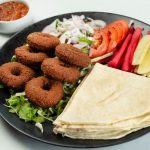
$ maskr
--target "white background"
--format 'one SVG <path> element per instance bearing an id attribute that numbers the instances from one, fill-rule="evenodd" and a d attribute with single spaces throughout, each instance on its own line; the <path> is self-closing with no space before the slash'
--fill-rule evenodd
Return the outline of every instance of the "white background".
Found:
<path id="1" fill-rule="evenodd" d="M 150 24 L 150 0 L 26 0 L 30 2 L 34 19 L 35 22 L 45 18 L 64 13 L 80 11 L 99 11 L 116 13 L 121 14 L 135 18 L 143 21 Z M 0 150 L 42 150 L 57 149 L 64 150 L 68 148 L 64 148 L 53 146 L 36 141 L 23 135 L 11 127 L 0 118 Z M 150 149 L 150 133 L 149 133 L 135 140 L 122 144 L 105 148 L 98 148 L 96 149 L 105 150 L 131 150 L 135 149 L 138 150 L 142 150 L 140 149 L 146 150 Z M 0 45 L 1 47 L 4 42 L 6 42 L 10 35 L 0 35 Z M 2 1 L 4 0 L 0 0 L 0 2 Z"/>

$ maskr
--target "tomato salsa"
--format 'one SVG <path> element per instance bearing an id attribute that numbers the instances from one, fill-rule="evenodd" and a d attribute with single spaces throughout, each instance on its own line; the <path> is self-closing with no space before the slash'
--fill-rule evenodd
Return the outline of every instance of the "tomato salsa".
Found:
<path id="1" fill-rule="evenodd" d="M 0 4 L 0 21 L 9 21 L 16 20 L 23 17 L 28 13 L 29 9 L 26 5 L 20 2 L 10 1 L 11 2 L 7 2 Z"/>

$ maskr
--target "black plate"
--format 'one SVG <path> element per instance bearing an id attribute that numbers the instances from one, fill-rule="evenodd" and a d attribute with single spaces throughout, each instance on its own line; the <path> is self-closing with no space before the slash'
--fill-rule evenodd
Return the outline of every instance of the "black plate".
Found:
<path id="1" fill-rule="evenodd" d="M 14 114 L 8 112 L 8 109 L 2 104 L 5 104 L 5 98 L 9 97 L 9 94 L 7 90 L 1 88 L 0 93 L 0 113 L 2 117 L 3 118 L 12 126 L 19 131 L 28 136 L 38 140 L 44 142 L 51 144 L 62 146 L 73 147 L 100 147 L 113 145 L 118 144 L 129 141 L 136 138 L 141 136 L 149 132 L 150 128 L 146 128 L 131 134 L 123 138 L 116 140 L 78 140 L 72 139 L 65 137 L 57 136 L 52 132 L 53 127 L 51 123 L 45 123 L 44 126 L 44 132 L 42 135 L 40 132 L 34 125 L 33 123 L 26 123 L 18 118 L 18 116 Z M 64 14 L 46 19 L 32 25 L 13 36 L 1 49 L 0 54 L 0 64 L 11 61 L 10 60 L 10 59 L 14 53 L 14 49 L 19 46 L 20 46 L 25 43 L 26 36 L 30 33 L 36 31 L 41 31 L 44 27 L 52 22 L 56 19 L 59 18 L 61 21 L 64 17 L 66 18 L 70 18 L 72 14 L 79 15 L 85 15 L 86 17 L 90 17 L 94 19 L 101 19 L 109 23 L 119 18 L 122 18 L 128 20 L 128 21 L 133 20 L 136 26 L 140 26 L 144 28 L 144 32 L 146 33 L 146 31 L 150 29 L 150 25 L 147 24 L 138 20 L 128 17 L 120 15 L 110 13 L 98 12 L 78 12 L 76 13 Z"/>

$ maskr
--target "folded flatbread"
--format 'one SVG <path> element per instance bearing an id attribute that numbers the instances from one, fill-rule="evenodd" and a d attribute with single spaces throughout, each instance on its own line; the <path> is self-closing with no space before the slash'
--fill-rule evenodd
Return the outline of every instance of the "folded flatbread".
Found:
<path id="1" fill-rule="evenodd" d="M 55 133 L 61 133 L 67 136 L 74 138 L 97 139 L 114 139 L 122 137 L 130 133 L 138 130 L 142 128 L 150 126 L 150 79 L 145 77 L 122 71 L 99 64 L 96 64 L 91 72 L 80 85 L 76 90 L 62 113 L 54 122 L 55 127 L 54 129 Z"/>

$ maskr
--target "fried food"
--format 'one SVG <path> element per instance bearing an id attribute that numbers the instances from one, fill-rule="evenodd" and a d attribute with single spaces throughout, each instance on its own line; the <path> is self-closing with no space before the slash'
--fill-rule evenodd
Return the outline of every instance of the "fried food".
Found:
<path id="1" fill-rule="evenodd" d="M 30 101 L 38 106 L 43 107 L 41 108 L 46 108 L 54 106 L 60 101 L 63 96 L 63 86 L 61 82 L 60 81 L 50 80 L 43 76 L 32 79 L 28 82 L 25 87 L 25 92 L 26 96 L 29 100 Z"/>
<path id="2" fill-rule="evenodd" d="M 80 76 L 80 73 L 77 67 L 73 67 L 69 65 L 66 64 L 58 59 L 54 58 L 47 58 L 49 59 L 45 59 L 42 64 L 41 66 L 41 70 L 43 71 L 46 76 L 51 77 L 58 80 L 62 81 L 66 81 L 67 82 L 72 83 L 76 81 L 77 81 Z"/>
<path id="3" fill-rule="evenodd" d="M 58 38 L 52 35 L 46 33 L 38 32 L 34 32 L 30 34 L 27 36 L 27 42 L 30 46 L 31 47 L 34 49 L 38 49 L 38 50 L 46 52 L 47 51 L 51 51 L 52 49 L 52 52 L 54 48 L 55 50 L 55 48 L 60 42 Z"/>
<path id="4" fill-rule="evenodd" d="M 56 56 L 58 56 L 60 60 L 61 60 L 72 65 L 75 65 L 81 67 L 87 67 L 90 63 L 91 62 L 89 56 L 81 51 L 81 50 L 69 44 L 61 44 L 57 46 L 56 49 Z"/>
<path id="5" fill-rule="evenodd" d="M 30 80 L 35 76 L 35 72 L 30 68 L 20 63 L 16 62 L 8 62 L 10 63 L 6 63 L 1 66 L 0 67 L 0 81 L 8 87 L 10 88 L 17 89 L 23 89 L 25 85 L 26 82 Z"/>
<path id="6" fill-rule="evenodd" d="M 18 62 L 20 62 L 25 65 L 27 65 L 40 66 L 44 59 L 49 57 L 48 56 L 48 55 L 42 52 L 35 52 L 28 46 L 30 45 L 24 45 L 22 46 L 21 46 L 15 49 L 15 54 Z"/>

